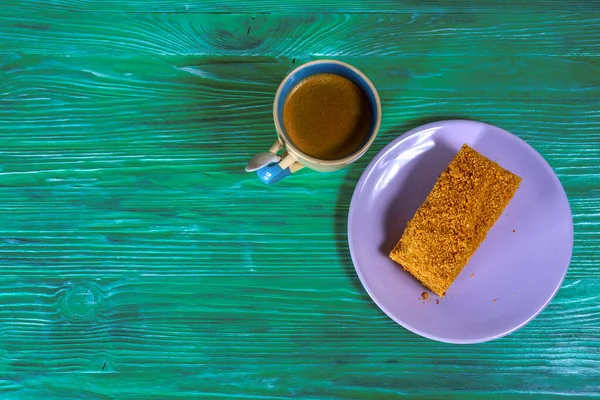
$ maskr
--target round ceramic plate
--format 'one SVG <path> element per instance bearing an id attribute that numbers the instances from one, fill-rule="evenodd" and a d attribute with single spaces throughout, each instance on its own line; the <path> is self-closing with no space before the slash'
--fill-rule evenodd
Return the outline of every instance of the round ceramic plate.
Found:
<path id="1" fill-rule="evenodd" d="M 415 333 L 434 340 L 453 343 L 472 343 L 488 341 L 507 335 L 526 324 L 545 308 L 560 287 L 569 265 L 573 247 L 573 222 L 568 199 L 558 179 L 549 165 L 532 147 L 514 135 L 497 127 L 475 121 L 453 120 L 433 123 L 415 129 L 394 140 L 377 155 L 364 172 L 356 187 L 351 203 L 348 220 L 348 239 L 354 265 L 364 287 L 379 307 L 396 322 Z M 407 223 L 428 195 L 438 177 L 465 143 L 523 179 L 520 187 L 479 248 L 442 299 L 434 295 L 387 256 L 401 236 Z M 427 300 L 422 297 L 423 291 L 429 294 Z"/>

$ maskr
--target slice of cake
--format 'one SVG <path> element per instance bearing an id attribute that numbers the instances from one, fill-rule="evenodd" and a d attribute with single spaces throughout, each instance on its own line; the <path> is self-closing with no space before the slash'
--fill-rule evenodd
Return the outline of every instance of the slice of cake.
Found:
<path id="1" fill-rule="evenodd" d="M 465 144 L 438 179 L 431 192 L 407 225 L 400 240 L 390 254 L 390 258 L 400 264 L 426 287 L 436 294 L 442 297 L 475 252 L 516 192 L 522 179 L 474 150 Z"/>

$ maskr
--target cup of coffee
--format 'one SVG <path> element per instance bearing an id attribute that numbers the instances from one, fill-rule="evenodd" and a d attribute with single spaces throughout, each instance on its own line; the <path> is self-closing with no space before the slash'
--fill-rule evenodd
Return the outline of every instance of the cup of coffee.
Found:
<path id="1" fill-rule="evenodd" d="M 320 60 L 304 64 L 290 72 L 280 85 L 275 96 L 273 114 L 277 135 L 277 140 L 263 159 L 272 161 L 256 171 L 259 178 L 266 184 L 271 184 L 304 167 L 323 172 L 338 170 L 360 158 L 368 149 L 373 142 L 379 130 L 381 119 L 381 106 L 379 96 L 372 82 L 359 70 L 345 63 L 332 60 Z"/>

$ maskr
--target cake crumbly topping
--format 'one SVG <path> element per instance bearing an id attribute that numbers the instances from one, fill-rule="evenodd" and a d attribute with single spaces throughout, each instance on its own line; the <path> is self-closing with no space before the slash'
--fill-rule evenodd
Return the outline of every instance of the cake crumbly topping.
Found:
<path id="1" fill-rule="evenodd" d="M 390 254 L 391 258 L 400 264 L 426 287 L 439 296 L 443 295 L 484 240 L 489 231 L 513 197 L 521 182 L 521 178 L 480 154 L 465 144 L 438 179 L 431 192 L 407 225 L 401 238 Z"/>

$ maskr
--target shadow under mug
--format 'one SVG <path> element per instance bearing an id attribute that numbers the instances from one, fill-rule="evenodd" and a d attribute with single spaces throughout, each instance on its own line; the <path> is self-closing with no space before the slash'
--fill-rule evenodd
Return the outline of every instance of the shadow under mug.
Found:
<path id="1" fill-rule="evenodd" d="M 334 171 L 343 168 L 357 160 L 366 152 L 373 142 L 378 132 L 381 121 L 381 106 L 379 96 L 374 86 L 367 76 L 351 65 L 339 61 L 329 60 L 319 60 L 304 64 L 291 71 L 281 84 L 276 92 L 273 109 L 273 115 L 278 139 L 268 151 L 276 155 L 279 151 L 285 150 L 278 162 L 272 163 L 256 171 L 260 180 L 267 184 L 272 184 L 297 171 L 305 166 L 316 171 L 325 172 Z M 372 119 L 369 133 L 361 144 L 350 154 L 339 159 L 325 160 L 312 157 L 299 150 L 290 139 L 286 132 L 283 122 L 283 110 L 285 101 L 292 90 L 299 82 L 308 77 L 325 73 L 338 75 L 347 78 L 361 88 L 367 97 L 371 108 Z"/>

